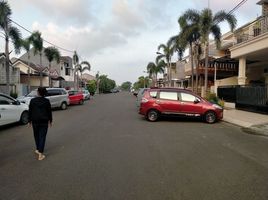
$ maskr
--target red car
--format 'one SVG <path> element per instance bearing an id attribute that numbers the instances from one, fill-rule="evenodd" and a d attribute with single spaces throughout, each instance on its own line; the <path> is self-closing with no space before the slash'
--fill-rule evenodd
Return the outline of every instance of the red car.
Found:
<path id="1" fill-rule="evenodd" d="M 84 102 L 84 98 L 83 93 L 75 90 L 70 90 L 68 91 L 70 104 L 78 104 L 82 105 Z"/>
<path id="2" fill-rule="evenodd" d="M 139 113 L 143 115 L 150 121 L 157 121 L 161 115 L 178 115 L 192 117 L 200 117 L 204 119 L 208 123 L 213 123 L 223 118 L 223 109 L 221 106 L 211 103 L 199 96 L 188 90 L 176 88 L 156 88 L 152 89 L 149 89 L 144 92 L 140 105 Z"/>

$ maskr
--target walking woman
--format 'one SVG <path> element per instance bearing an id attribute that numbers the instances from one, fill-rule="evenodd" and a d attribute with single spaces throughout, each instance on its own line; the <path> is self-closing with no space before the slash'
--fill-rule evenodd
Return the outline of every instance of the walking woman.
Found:
<path id="1" fill-rule="evenodd" d="M 52 122 L 52 114 L 50 101 L 46 98 L 45 99 L 46 92 L 47 94 L 46 88 L 42 87 L 39 87 L 37 91 L 38 96 L 34 98 L 30 101 L 29 110 L 29 122 L 33 129 L 34 136 L 36 147 L 35 153 L 38 155 L 38 160 L 43 160 L 45 157 L 44 153 L 43 155 L 45 144 L 48 128 L 49 125 L 51 128 Z"/>

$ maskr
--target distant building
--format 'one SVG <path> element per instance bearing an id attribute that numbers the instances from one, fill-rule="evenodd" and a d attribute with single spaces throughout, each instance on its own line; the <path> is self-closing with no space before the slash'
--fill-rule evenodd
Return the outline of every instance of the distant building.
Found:
<path id="1" fill-rule="evenodd" d="M 4 53 L 0 53 L 0 92 L 6 92 L 6 89 L 5 89 L 7 81 L 6 78 L 6 66 L 5 61 L 6 63 L 6 57 Z M 9 72 L 10 77 L 10 81 L 11 91 L 16 91 L 16 85 L 19 84 L 20 80 L 20 70 L 12 65 L 11 61 L 10 64 L 10 74 Z"/>

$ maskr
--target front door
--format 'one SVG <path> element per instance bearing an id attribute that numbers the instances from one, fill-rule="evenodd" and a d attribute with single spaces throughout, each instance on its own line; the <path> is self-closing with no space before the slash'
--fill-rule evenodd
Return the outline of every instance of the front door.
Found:
<path id="1" fill-rule="evenodd" d="M 18 121 L 19 121 L 20 115 L 20 111 L 21 110 L 17 109 L 17 105 L 15 105 L 15 101 L 14 100 L 2 95 L 0 95 L 0 125 L 3 125 L 11 123 Z"/>
<path id="2" fill-rule="evenodd" d="M 180 92 L 179 94 L 179 98 L 181 105 L 181 111 L 183 114 L 195 116 L 199 116 L 202 112 L 202 105 L 196 101 L 199 98 L 191 94 L 184 92 Z"/>

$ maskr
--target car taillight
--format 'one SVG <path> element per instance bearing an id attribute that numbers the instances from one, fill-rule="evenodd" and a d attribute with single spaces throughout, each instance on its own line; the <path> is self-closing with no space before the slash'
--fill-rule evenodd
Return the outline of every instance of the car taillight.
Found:
<path id="1" fill-rule="evenodd" d="M 148 101 L 149 100 L 143 97 L 141 101 L 143 103 L 147 103 Z"/>

